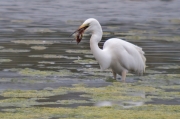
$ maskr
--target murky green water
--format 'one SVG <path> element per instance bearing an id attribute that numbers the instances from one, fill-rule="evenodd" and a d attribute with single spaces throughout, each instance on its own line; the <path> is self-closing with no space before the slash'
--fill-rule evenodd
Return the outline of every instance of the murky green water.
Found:
<path id="1" fill-rule="evenodd" d="M 22 108 L 27 108 L 27 112 L 33 109 L 39 107 L 42 112 L 50 108 L 55 109 L 58 107 L 74 108 L 81 111 L 78 106 L 93 106 L 98 107 L 111 106 L 122 111 L 131 110 L 142 110 L 139 108 L 148 109 L 152 107 L 142 107 L 151 104 L 154 106 L 161 104 L 166 105 L 170 105 L 170 107 L 164 107 L 169 109 L 173 105 L 179 105 L 180 93 L 180 33 L 180 23 L 179 0 L 135 1 L 128 0 L 124 1 L 90 1 L 88 2 L 71 0 L 64 2 L 56 0 L 48 1 L 20 1 L 9 0 L 0 2 L 0 76 L 0 110 L 7 113 L 16 112 L 18 115 Z M 77 45 L 70 35 L 83 21 L 89 17 L 93 17 L 98 19 L 102 25 L 103 31 L 103 38 L 99 45 L 102 49 L 103 44 L 108 38 L 115 37 L 123 39 L 142 47 L 146 54 L 147 62 L 146 72 L 143 76 L 139 76 L 132 74 L 128 74 L 125 84 L 113 80 L 111 70 L 101 71 L 90 50 L 89 45 L 89 34 L 86 33 L 81 43 Z M 55 114 L 51 114 L 45 118 L 60 118 L 61 116 Z M 24 112 L 17 118 L 23 118 Z M 71 117 L 78 118 L 72 114 Z M 84 5 L 78 5 L 79 2 Z M 5 114 L 4 118 L 8 118 Z M 32 118 L 40 118 L 38 116 Z"/>

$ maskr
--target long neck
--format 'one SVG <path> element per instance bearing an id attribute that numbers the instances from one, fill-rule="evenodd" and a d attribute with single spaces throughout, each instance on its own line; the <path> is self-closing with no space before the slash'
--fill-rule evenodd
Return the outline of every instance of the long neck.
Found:
<path id="1" fill-rule="evenodd" d="M 101 69 L 105 70 L 105 69 L 109 68 L 110 64 L 110 60 L 109 53 L 105 50 L 100 49 L 98 45 L 98 44 L 101 40 L 102 36 L 102 29 L 96 32 L 93 32 L 93 33 L 90 40 L 90 47 L 93 54 L 95 58 L 98 62 L 100 65 Z"/>

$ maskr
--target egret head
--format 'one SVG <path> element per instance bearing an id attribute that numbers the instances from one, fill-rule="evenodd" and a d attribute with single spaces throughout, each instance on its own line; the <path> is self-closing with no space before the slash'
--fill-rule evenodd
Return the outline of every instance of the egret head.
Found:
<path id="1" fill-rule="evenodd" d="M 77 33 L 76 36 L 76 40 L 78 44 L 82 39 L 83 35 L 83 34 L 85 30 L 90 32 L 94 32 L 97 28 L 97 27 L 101 27 L 99 23 L 96 19 L 92 18 L 90 18 L 85 21 L 84 22 L 84 23 L 72 34 Z"/>

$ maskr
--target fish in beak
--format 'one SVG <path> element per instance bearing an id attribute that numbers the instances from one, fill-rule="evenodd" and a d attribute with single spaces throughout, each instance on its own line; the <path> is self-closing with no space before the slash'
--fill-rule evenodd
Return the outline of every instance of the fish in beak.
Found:
<path id="1" fill-rule="evenodd" d="M 77 33 L 75 37 L 77 44 L 82 40 L 83 35 L 84 31 L 90 26 L 87 24 L 82 24 L 76 31 L 71 34 L 74 35 L 72 34 Z"/>

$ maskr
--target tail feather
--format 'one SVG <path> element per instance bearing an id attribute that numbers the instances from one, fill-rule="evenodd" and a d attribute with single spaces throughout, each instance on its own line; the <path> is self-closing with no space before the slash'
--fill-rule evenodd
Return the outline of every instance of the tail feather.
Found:
<path id="1" fill-rule="evenodd" d="M 138 47 L 137 45 L 136 48 L 140 54 L 142 59 L 144 63 L 144 68 L 143 72 L 145 72 L 146 64 L 146 59 L 144 55 L 145 54 L 143 50 L 141 49 L 143 48 Z"/>

